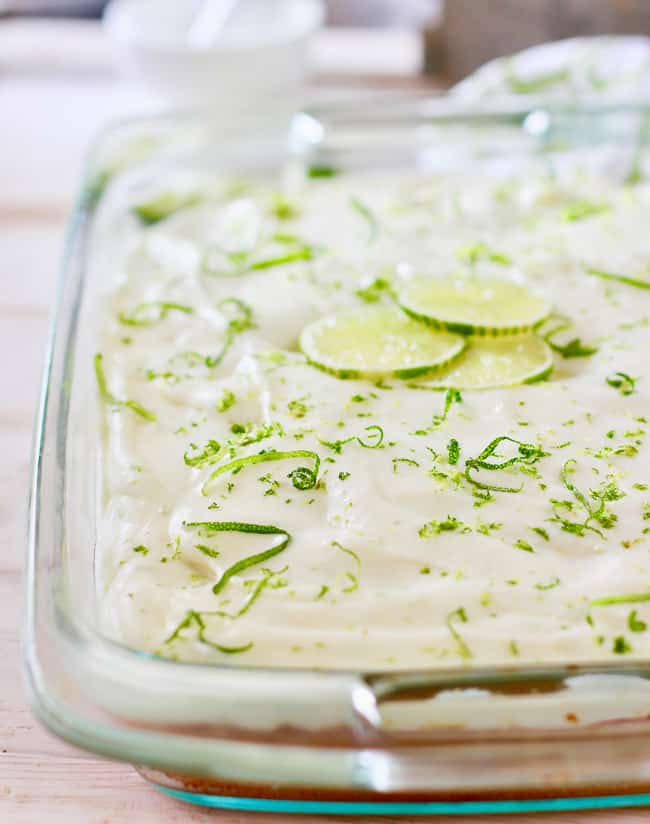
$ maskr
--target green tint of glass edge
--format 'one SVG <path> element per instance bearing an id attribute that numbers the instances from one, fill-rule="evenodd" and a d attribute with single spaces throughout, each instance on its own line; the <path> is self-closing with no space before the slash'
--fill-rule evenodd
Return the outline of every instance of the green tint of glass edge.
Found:
<path id="1" fill-rule="evenodd" d="M 220 796 L 180 791 L 149 782 L 154 788 L 175 799 L 205 807 L 253 812 L 270 812 L 294 814 L 341 815 L 446 815 L 498 814 L 614 809 L 628 807 L 650 806 L 650 793 L 625 795 L 577 797 L 520 800 L 451 802 L 352 802 L 289 800 Z"/>

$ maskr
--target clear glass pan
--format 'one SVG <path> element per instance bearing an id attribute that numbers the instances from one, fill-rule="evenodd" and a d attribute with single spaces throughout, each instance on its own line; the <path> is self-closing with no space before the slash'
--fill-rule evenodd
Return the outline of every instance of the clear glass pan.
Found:
<path id="1" fill-rule="evenodd" d="M 46 362 L 35 440 L 28 534 L 28 625 L 25 650 L 27 681 L 34 709 L 50 730 L 85 749 L 137 764 L 147 779 L 179 797 L 211 805 L 293 812 L 448 813 L 574 808 L 645 803 L 650 776 L 650 662 L 463 669 L 381 673 L 234 668 L 179 663 L 139 653 L 104 638 L 97 629 L 93 569 L 96 487 L 96 427 L 91 352 L 103 267 L 92 253 L 99 240 L 116 237 L 128 205 L 171 170 L 271 174 L 289 162 L 331 163 L 345 168 L 465 171 L 492 175 L 535 166 L 554 171 L 577 158 L 630 181 L 644 174 L 648 109 L 638 105 L 554 109 L 463 109 L 445 100 L 380 101 L 359 109 L 351 106 L 295 116 L 289 124 L 260 119 L 231 130 L 205 116 L 143 120 L 114 127 L 97 144 L 70 227 Z M 533 726 L 497 720 L 489 726 L 417 725 L 418 705 L 457 688 L 471 688 L 499 698 L 503 716 L 520 718 L 534 710 L 550 721 Z M 554 723 L 573 678 L 591 675 L 594 686 L 582 700 L 598 722 L 570 725 Z"/>

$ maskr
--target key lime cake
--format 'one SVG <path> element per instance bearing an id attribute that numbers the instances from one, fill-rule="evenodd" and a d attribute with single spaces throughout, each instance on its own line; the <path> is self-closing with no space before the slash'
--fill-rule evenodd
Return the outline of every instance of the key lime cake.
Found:
<path id="1" fill-rule="evenodd" d="M 495 180 L 393 173 L 367 174 L 320 167 L 276 181 L 208 179 L 189 187 L 164 186 L 133 206 L 123 253 L 112 259 L 94 363 L 101 416 L 101 488 L 96 563 L 102 629 L 120 643 L 166 658 L 245 666 L 378 670 L 616 660 L 650 656 L 650 454 L 647 447 L 650 320 L 650 186 L 625 186 L 585 173 L 566 181 L 530 176 Z"/>

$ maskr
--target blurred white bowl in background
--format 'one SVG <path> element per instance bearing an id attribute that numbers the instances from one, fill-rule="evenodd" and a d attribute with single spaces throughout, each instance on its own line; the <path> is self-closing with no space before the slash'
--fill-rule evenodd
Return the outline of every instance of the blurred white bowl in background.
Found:
<path id="1" fill-rule="evenodd" d="M 144 85 L 166 104 L 183 109 L 200 107 L 218 110 L 226 114 L 250 114 L 254 108 L 291 110 L 300 104 L 307 74 L 307 48 L 310 37 L 322 24 L 324 16 L 323 0 L 241 0 L 216 42 L 208 48 L 191 48 L 188 41 L 189 29 L 201 5 L 201 0 L 182 2 L 175 0 L 111 0 L 104 13 L 104 28 L 115 44 L 119 68 L 133 81 Z"/>

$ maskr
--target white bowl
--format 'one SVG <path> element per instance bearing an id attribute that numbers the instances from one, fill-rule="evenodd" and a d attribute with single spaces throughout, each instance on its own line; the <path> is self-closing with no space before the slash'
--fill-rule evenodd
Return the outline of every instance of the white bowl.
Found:
<path id="1" fill-rule="evenodd" d="M 182 2 L 175 0 L 111 0 L 104 14 L 104 28 L 116 45 L 120 66 L 130 79 L 143 83 L 165 102 L 180 108 L 213 108 L 228 114 L 249 111 L 254 106 L 293 108 L 299 103 L 307 73 L 307 48 L 310 37 L 322 24 L 324 13 L 323 0 L 241 0 L 241 5 L 217 42 L 207 49 L 191 48 L 186 40 L 189 27 L 200 5 L 200 1 Z"/>

